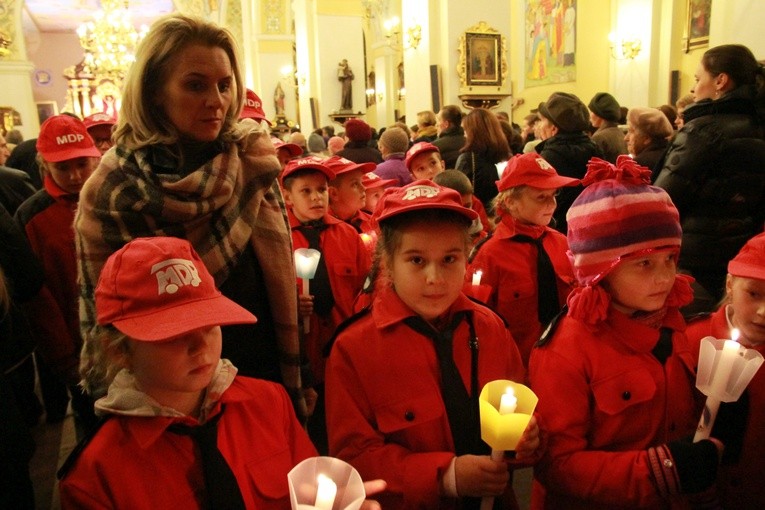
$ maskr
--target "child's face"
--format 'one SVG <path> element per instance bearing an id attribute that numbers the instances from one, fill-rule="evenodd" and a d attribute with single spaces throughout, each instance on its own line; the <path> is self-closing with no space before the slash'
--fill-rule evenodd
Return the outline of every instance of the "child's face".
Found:
<path id="1" fill-rule="evenodd" d="M 400 245 L 388 259 L 391 280 L 396 292 L 405 304 L 425 320 L 431 321 L 443 315 L 457 298 L 461 292 L 466 268 L 466 250 L 464 232 L 464 227 L 449 223 L 437 225 L 421 223 L 415 223 L 404 228 Z"/>
<path id="2" fill-rule="evenodd" d="M 328 189 L 327 178 L 322 173 L 317 172 L 307 174 L 294 178 L 290 184 L 289 188 L 284 190 L 284 196 L 285 202 L 299 221 L 304 222 L 318 220 L 324 217 L 328 210 Z"/>
<path id="3" fill-rule="evenodd" d="M 629 258 L 619 263 L 604 279 L 602 285 L 610 293 L 612 303 L 616 309 L 628 315 L 638 311 L 653 312 L 662 308 L 674 284 L 677 265 L 677 252 L 673 250 L 663 250 L 645 255 Z"/>
<path id="4" fill-rule="evenodd" d="M 415 180 L 427 179 L 432 180 L 435 175 L 444 171 L 445 165 L 438 152 L 432 151 L 415 157 L 412 161 L 410 168 Z"/>
<path id="5" fill-rule="evenodd" d="M 542 189 L 531 186 L 527 186 L 520 192 L 520 196 L 516 197 L 510 195 L 506 198 L 505 205 L 515 220 L 523 224 L 532 225 L 545 226 L 549 224 L 557 205 L 556 198 L 558 191 L 557 189 Z"/>
<path id="6" fill-rule="evenodd" d="M 209 384 L 220 359 L 222 340 L 221 327 L 215 326 L 199 329 L 167 340 L 151 342 L 130 340 L 130 352 L 128 356 L 128 364 L 142 390 L 163 405 L 175 408 L 180 411 L 189 413 L 189 405 L 198 405 L 202 392 Z"/>
<path id="7" fill-rule="evenodd" d="M 330 199 L 332 208 L 336 215 L 343 219 L 351 218 L 359 209 L 363 208 L 366 200 L 366 196 L 365 189 L 362 183 L 363 171 L 360 169 L 342 174 L 335 179 L 334 183 L 330 188 Z"/>
<path id="8" fill-rule="evenodd" d="M 374 211 L 377 203 L 384 192 L 384 188 L 380 187 L 376 188 L 373 188 L 366 190 L 366 200 L 364 208 L 367 211 Z"/>
<path id="9" fill-rule="evenodd" d="M 61 189 L 70 194 L 79 194 L 82 187 L 95 168 L 97 162 L 97 158 L 87 157 L 81 157 L 54 163 L 50 162 L 45 163 L 46 170 L 53 180 Z"/>
<path id="10" fill-rule="evenodd" d="M 765 342 L 765 280 L 754 279 L 728 275 L 726 283 L 726 291 L 730 299 L 731 321 L 735 327 L 740 330 L 741 338 L 744 343 L 756 344 Z"/>

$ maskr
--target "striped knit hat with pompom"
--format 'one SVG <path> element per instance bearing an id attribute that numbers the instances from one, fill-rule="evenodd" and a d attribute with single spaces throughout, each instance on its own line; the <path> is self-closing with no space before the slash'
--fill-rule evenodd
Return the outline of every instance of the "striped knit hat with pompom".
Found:
<path id="1" fill-rule="evenodd" d="M 579 286 L 574 288 L 567 300 L 569 316 L 593 326 L 607 318 L 611 300 L 609 293 L 598 283 L 624 259 L 631 256 L 644 255 L 660 249 L 679 250 L 682 236 L 678 212 L 665 190 L 650 185 L 650 170 L 637 164 L 628 156 L 618 156 L 616 166 L 598 158 L 589 161 L 587 173 L 581 183 L 586 187 L 567 212 L 569 254 Z M 682 274 L 675 274 L 675 281 L 664 306 L 677 308 L 689 303 L 693 297 L 690 285 L 692 278 Z"/>
<path id="2" fill-rule="evenodd" d="M 615 267 L 622 258 L 629 255 L 648 252 L 658 248 L 680 248 L 682 234 L 677 210 L 669 196 L 663 189 L 650 185 L 650 171 L 634 162 L 629 156 L 619 156 L 616 166 L 598 158 L 590 160 L 587 173 L 582 181 L 585 189 L 574 202 L 567 213 L 569 252 L 578 281 L 583 286 L 596 284 Z"/>

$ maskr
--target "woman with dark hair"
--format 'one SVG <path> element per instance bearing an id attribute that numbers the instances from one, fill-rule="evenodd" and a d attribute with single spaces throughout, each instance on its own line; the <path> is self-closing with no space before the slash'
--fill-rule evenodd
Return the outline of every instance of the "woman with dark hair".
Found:
<path id="1" fill-rule="evenodd" d="M 465 133 L 466 141 L 456 162 L 455 168 L 465 173 L 470 179 L 473 185 L 474 193 L 483 204 L 489 204 L 498 192 L 495 182 L 499 179 L 496 163 L 508 160 L 511 154 L 507 139 L 495 114 L 486 109 L 478 108 L 473 110 L 463 119 L 462 124 Z"/>
<path id="2" fill-rule="evenodd" d="M 679 211 L 683 230 L 683 248 L 679 261 L 679 268 L 695 277 L 700 290 L 710 294 L 706 305 L 696 304 L 710 311 L 723 294 L 727 265 L 749 238 L 762 231 L 765 218 L 765 143 L 762 125 L 757 113 L 756 100 L 762 101 L 765 73 L 749 49 L 743 45 L 732 44 L 714 47 L 705 52 L 695 74 L 696 83 L 692 91 L 696 102 L 683 111 L 684 125 L 671 144 L 655 184 L 668 192 Z"/>

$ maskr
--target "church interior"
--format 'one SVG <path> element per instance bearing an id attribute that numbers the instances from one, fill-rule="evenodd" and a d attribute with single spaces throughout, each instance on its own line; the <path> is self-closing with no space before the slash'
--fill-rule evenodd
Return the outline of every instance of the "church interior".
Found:
<path id="1" fill-rule="evenodd" d="M 599 91 L 608 91 L 626 106 L 655 106 L 672 103 L 691 89 L 697 63 L 707 47 L 732 42 L 748 45 L 758 58 L 765 58 L 763 35 L 750 20 L 762 17 L 765 5 L 753 0 L 716 1 L 680 0 L 390 0 L 28 0 L 4 2 L 0 15 L 0 73 L 4 131 L 19 129 L 26 138 L 35 137 L 41 120 L 52 114 L 67 111 L 83 116 L 100 111 L 118 116 L 121 79 L 130 63 L 131 52 L 153 19 L 174 11 L 205 17 L 229 28 L 239 42 L 247 86 L 258 93 L 276 131 L 297 127 L 306 132 L 325 125 L 340 124 L 347 118 L 360 117 L 374 127 L 381 128 L 403 118 L 414 119 L 417 112 L 456 103 L 466 109 L 481 106 L 507 112 L 516 123 L 555 91 L 571 92 L 586 100 Z M 352 72 L 347 104 L 342 101 L 341 62 Z"/>

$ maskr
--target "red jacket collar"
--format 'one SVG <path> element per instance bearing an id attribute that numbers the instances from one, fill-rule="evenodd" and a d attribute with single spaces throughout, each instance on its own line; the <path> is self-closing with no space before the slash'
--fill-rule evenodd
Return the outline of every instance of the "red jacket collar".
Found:
<path id="1" fill-rule="evenodd" d="M 395 291 L 389 285 L 377 291 L 373 300 L 372 311 L 372 316 L 376 326 L 380 329 L 393 325 L 405 319 L 417 315 L 401 299 Z M 473 303 L 466 297 L 464 293 L 461 293 L 449 309 L 450 316 L 459 311 L 472 311 L 474 307 Z"/>
<path id="2" fill-rule="evenodd" d="M 302 224 L 296 217 L 292 211 L 292 209 L 288 207 L 287 212 L 289 223 L 290 228 L 293 229 L 302 225 Z M 322 219 L 323 222 L 328 225 L 335 225 L 333 224 L 343 223 L 343 221 L 336 218 L 328 213 L 326 213 Z"/>
<path id="3" fill-rule="evenodd" d="M 546 226 L 532 225 L 521 224 L 508 214 L 504 214 L 501 218 L 501 222 L 497 226 L 493 236 L 502 239 L 509 239 L 516 235 L 525 235 L 535 239 L 540 237 L 551 228 Z"/>
<path id="4" fill-rule="evenodd" d="M 625 314 L 614 309 L 612 305 L 609 309 L 609 316 L 607 321 L 601 324 L 613 329 L 615 336 L 621 340 L 625 345 L 637 352 L 650 352 L 656 344 L 660 331 L 659 329 L 655 329 L 634 320 Z M 661 327 L 666 327 L 676 331 L 684 332 L 686 328 L 685 320 L 677 309 L 672 308 L 668 310 Z"/>
<path id="5" fill-rule="evenodd" d="M 79 194 L 72 194 L 62 189 L 53 179 L 50 175 L 46 173 L 44 177 L 43 182 L 44 188 L 49 195 L 57 201 L 63 200 L 72 201 L 78 202 Z"/>

